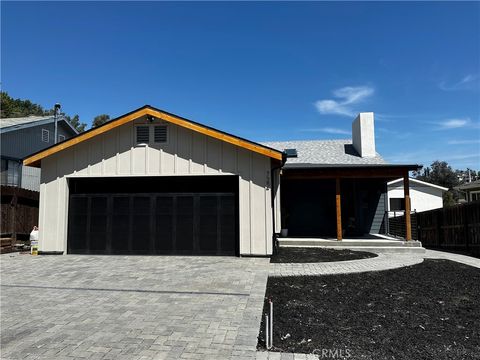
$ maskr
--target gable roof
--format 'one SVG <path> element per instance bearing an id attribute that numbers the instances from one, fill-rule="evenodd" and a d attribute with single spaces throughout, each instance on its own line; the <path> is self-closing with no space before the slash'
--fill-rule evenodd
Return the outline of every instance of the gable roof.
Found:
<path id="1" fill-rule="evenodd" d="M 35 153 L 24 159 L 23 164 L 29 166 L 40 167 L 42 159 L 89 139 L 90 139 L 122 125 L 130 122 L 143 116 L 149 115 L 191 130 L 220 140 L 249 150 L 281 161 L 284 157 L 282 152 L 264 145 L 253 142 L 227 133 L 167 112 L 153 107 L 149 105 L 145 106 L 111 120 L 100 126 L 89 130 L 67 140 Z"/>
<path id="2" fill-rule="evenodd" d="M 30 127 L 42 125 L 50 123 L 54 123 L 55 118 L 52 114 L 51 116 L 32 116 L 16 118 L 0 118 L 0 133 L 6 133 L 12 131 L 23 129 Z M 58 122 L 64 122 L 71 129 L 74 134 L 78 134 L 78 132 L 70 123 L 64 116 L 58 116 Z"/>
<path id="3" fill-rule="evenodd" d="M 342 166 L 360 166 L 383 165 L 387 165 L 387 162 L 377 153 L 375 157 L 361 157 L 355 149 L 350 139 L 342 140 L 313 140 L 291 141 L 267 142 L 261 142 L 265 145 L 276 149 L 280 151 L 287 149 L 297 149 L 297 158 L 288 158 L 284 168 L 298 168 Z"/>
<path id="4" fill-rule="evenodd" d="M 455 189 L 460 190 L 467 190 L 480 188 L 480 180 L 476 180 L 468 183 L 465 183 L 461 185 L 455 187 Z"/>
<path id="5" fill-rule="evenodd" d="M 409 178 L 409 181 L 420 185 L 422 186 L 435 188 L 444 191 L 448 191 L 448 188 L 444 187 L 434 184 L 426 182 L 412 178 Z M 401 186 L 403 186 L 403 178 L 401 178 L 388 182 L 387 184 L 388 186 L 393 185 L 397 183 L 401 182 Z"/>

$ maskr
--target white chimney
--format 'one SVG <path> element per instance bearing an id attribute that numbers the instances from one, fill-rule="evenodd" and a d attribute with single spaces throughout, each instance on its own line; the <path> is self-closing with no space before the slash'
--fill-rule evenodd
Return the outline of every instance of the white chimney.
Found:
<path id="1" fill-rule="evenodd" d="M 353 146 L 360 155 L 362 157 L 372 157 L 376 156 L 375 142 L 374 119 L 374 112 L 367 112 L 365 113 L 359 113 L 359 114 L 352 124 L 352 136 Z"/>

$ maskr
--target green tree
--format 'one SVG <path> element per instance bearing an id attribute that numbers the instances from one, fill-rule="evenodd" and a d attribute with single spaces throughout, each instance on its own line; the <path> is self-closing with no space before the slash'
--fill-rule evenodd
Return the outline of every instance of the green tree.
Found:
<path id="1" fill-rule="evenodd" d="M 67 116 L 65 116 L 72 126 L 80 133 L 85 131 L 86 125 L 85 123 L 81 123 L 80 120 L 79 115 L 74 115 L 73 117 Z"/>
<path id="2" fill-rule="evenodd" d="M 41 105 L 32 103 L 30 100 L 14 99 L 7 94 L 9 93 L 1 91 L 0 94 L 0 118 L 24 117 L 31 116 L 49 116 L 54 114 L 54 109 L 44 109 Z M 68 121 L 80 132 L 85 131 L 86 123 L 81 123 L 78 115 L 75 115 L 72 119 L 70 116 L 63 114 Z"/>
<path id="3" fill-rule="evenodd" d="M 92 128 L 94 128 L 102 125 L 105 123 L 110 120 L 110 116 L 106 114 L 102 114 L 95 117 L 92 123 Z"/>
<path id="4" fill-rule="evenodd" d="M 423 181 L 448 188 L 449 190 L 444 194 L 443 199 L 444 206 L 450 206 L 456 203 L 460 196 L 459 192 L 453 188 L 459 184 L 457 173 L 449 166 L 447 162 L 437 160 L 428 167 L 424 168 L 421 174 L 416 173 L 416 179 Z"/>
<path id="5" fill-rule="evenodd" d="M 37 116 L 42 116 L 46 115 L 46 112 L 41 105 L 35 104 L 28 100 L 14 99 L 7 94 L 9 93 L 1 91 L 0 94 L 0 118 L 24 117 L 32 115 Z"/>

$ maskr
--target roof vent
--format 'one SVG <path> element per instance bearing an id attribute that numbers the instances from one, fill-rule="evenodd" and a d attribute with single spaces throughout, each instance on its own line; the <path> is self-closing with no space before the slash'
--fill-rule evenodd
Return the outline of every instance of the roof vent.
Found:
<path id="1" fill-rule="evenodd" d="M 298 149 L 286 149 L 285 148 L 284 153 L 286 156 L 286 158 L 296 158 L 298 157 L 297 150 Z"/>

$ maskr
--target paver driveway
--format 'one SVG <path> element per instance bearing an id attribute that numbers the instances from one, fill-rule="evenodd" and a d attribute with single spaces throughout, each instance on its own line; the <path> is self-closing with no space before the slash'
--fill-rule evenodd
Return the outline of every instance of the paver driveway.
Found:
<path id="1" fill-rule="evenodd" d="M 175 359 L 179 358 L 202 359 L 254 358 L 268 272 L 268 258 L 135 256 L 38 256 L 1 254 L 1 359 L 58 359 L 67 358 L 110 359 Z"/>

